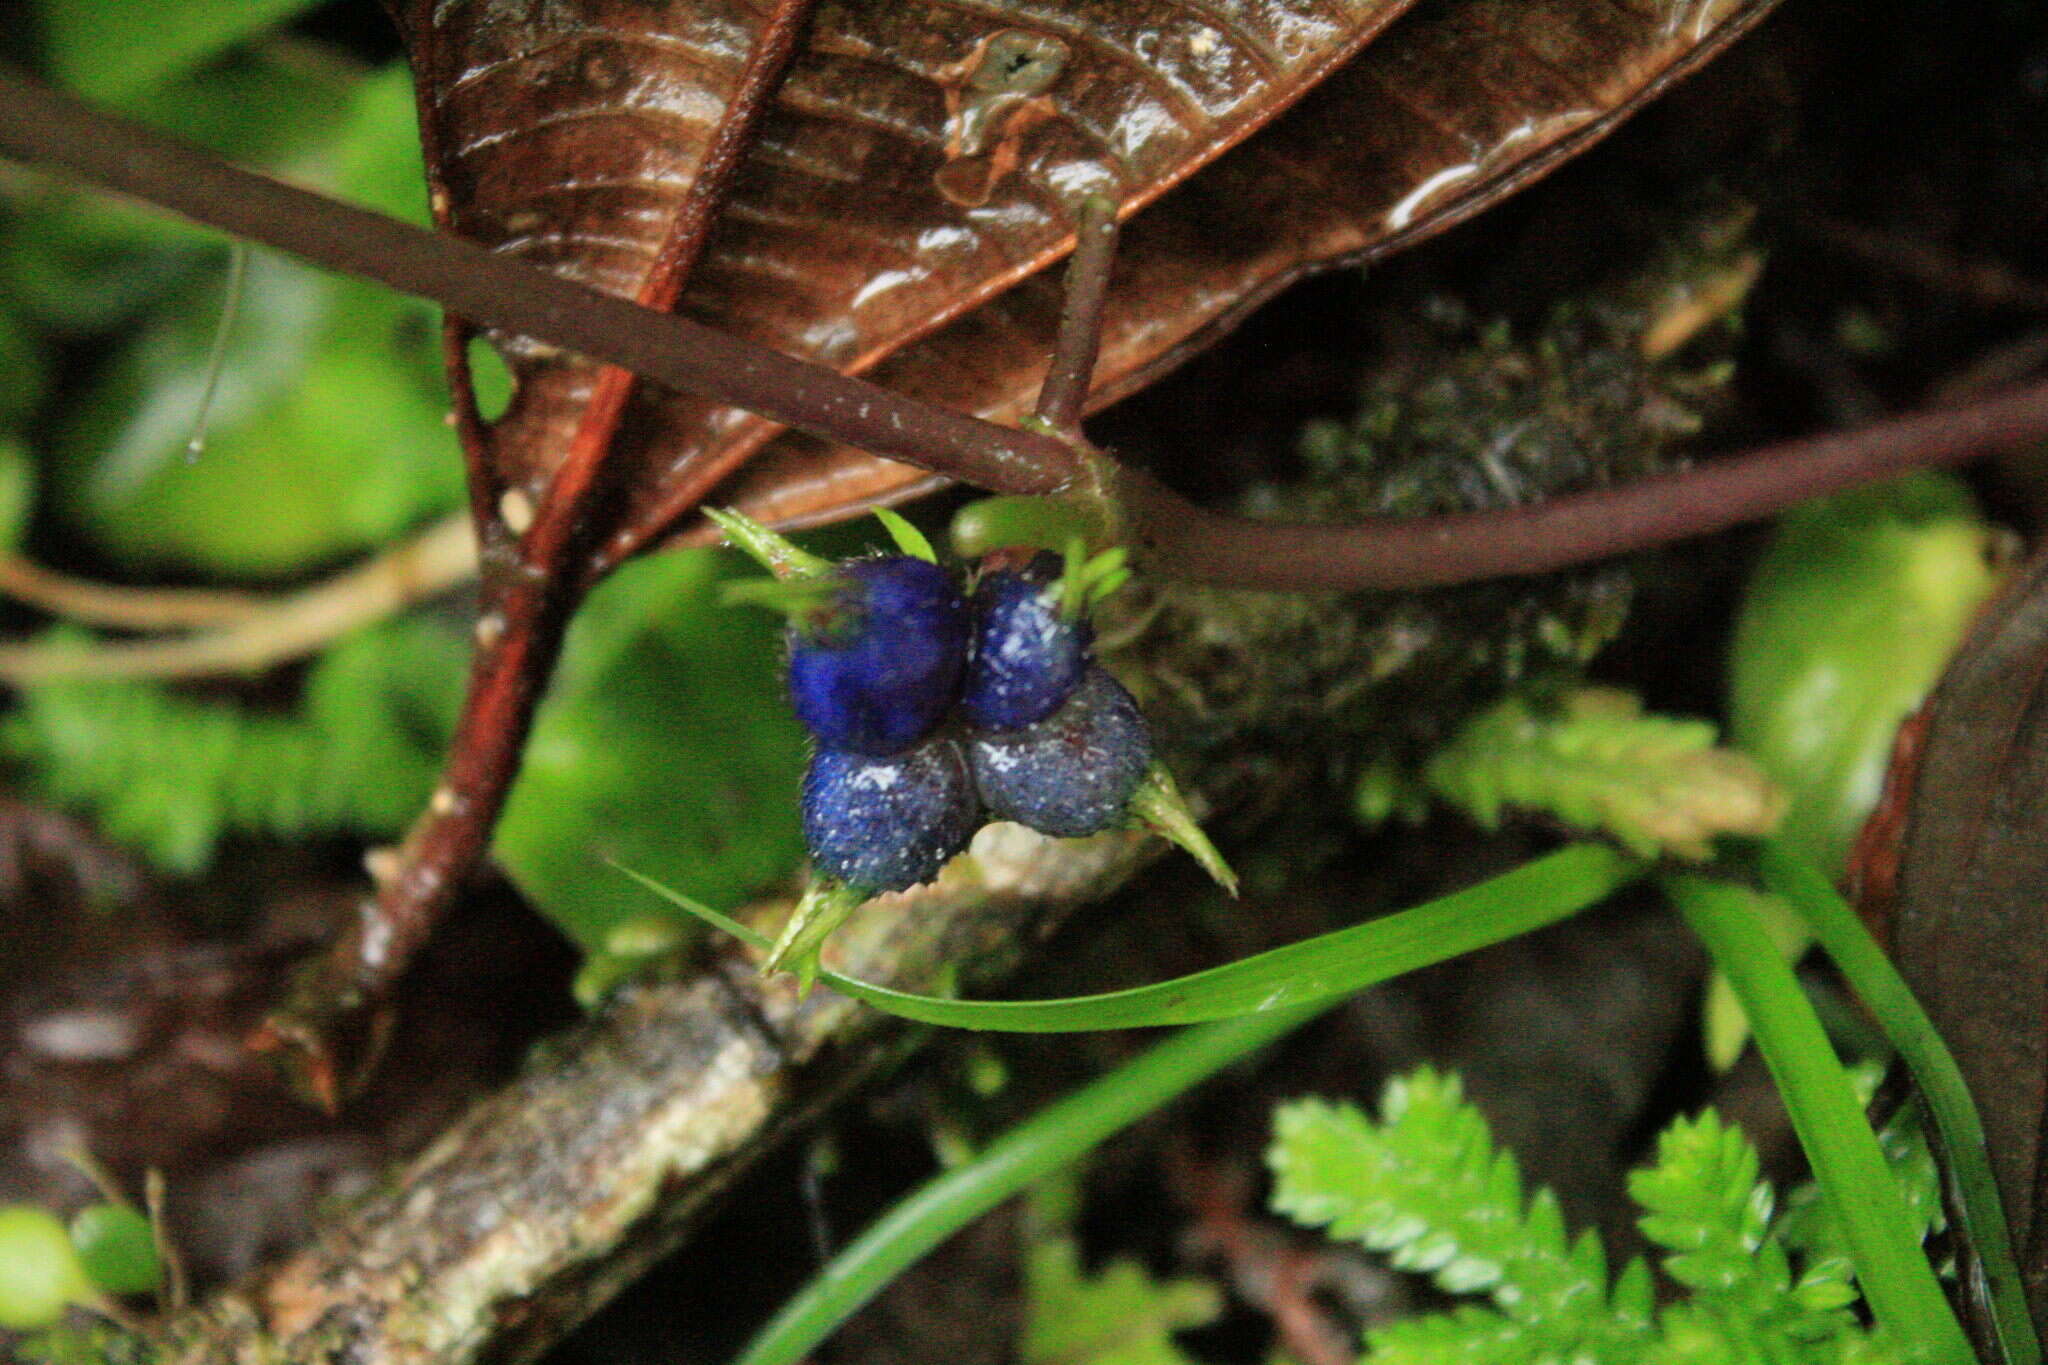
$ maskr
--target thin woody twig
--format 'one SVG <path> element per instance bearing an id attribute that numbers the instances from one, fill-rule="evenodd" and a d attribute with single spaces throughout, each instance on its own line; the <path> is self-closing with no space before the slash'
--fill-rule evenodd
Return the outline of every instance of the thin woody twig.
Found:
<path id="1" fill-rule="evenodd" d="M 305 976 L 259 1042 L 292 1049 L 318 1097 L 332 1107 L 345 1080 L 334 1056 L 338 1029 L 388 994 L 481 859 L 516 774 L 533 717 L 576 605 L 590 582 L 581 554 L 596 531 L 590 516 L 635 379 L 633 371 L 613 366 L 601 371 L 566 455 L 527 527 L 506 526 L 495 502 L 486 535 L 514 538 L 509 565 L 487 560 L 477 649 L 447 768 L 429 806 L 403 840 L 375 898 Z M 678 212 L 637 295 L 638 306 L 658 313 L 672 307 L 704 248 L 730 184 L 793 52 L 811 0 L 778 0 L 759 33 Z M 489 438 L 465 422 L 465 448 Z M 472 506 L 489 502 L 472 489 Z"/>
<path id="2" fill-rule="evenodd" d="M 0 554 L 0 595 L 77 624 L 141 631 L 170 631 L 223 626 L 255 616 L 271 605 L 260 595 L 232 591 L 121 586 L 76 578 L 49 569 L 17 554 Z"/>
<path id="3" fill-rule="evenodd" d="M 1076 229 L 1076 246 L 1068 267 L 1060 326 L 1053 355 L 1037 401 L 1036 418 L 1061 436 L 1078 437 L 1080 420 L 1096 366 L 1108 286 L 1119 234 L 1115 205 L 1102 195 L 1089 195 L 1082 203 Z"/>
<path id="4" fill-rule="evenodd" d="M 906 399 L 884 388 L 607 294 L 456 238 L 423 229 L 240 169 L 140 125 L 110 116 L 0 65 L 0 156 L 54 170 L 341 272 L 437 302 L 459 317 L 617 365 L 679 390 L 701 393 L 810 433 L 1006 492 L 1058 492 L 1080 474 L 1075 455 L 1060 442 Z"/>
<path id="5" fill-rule="evenodd" d="M 707 395 L 807 431 L 993 491 L 1032 494 L 1059 491 L 1082 479 L 1083 454 L 1073 445 L 1038 433 L 1000 428 L 646 309 L 475 247 L 242 172 L 149 131 L 102 115 L 0 68 L 0 154 L 52 167 L 329 266 L 434 300 L 465 317 L 621 365 L 657 382 Z M 1153 573 L 1287 591 L 1415 588 L 1537 572 L 1726 527 L 1763 516 L 1809 496 L 2048 437 L 2048 392 L 2030 387 L 1987 398 L 1970 406 L 1787 445 L 1634 484 L 1499 513 L 1307 526 L 1248 521 L 1196 507 L 1137 472 L 1121 473 L 1117 484 Z"/>
<path id="6" fill-rule="evenodd" d="M 269 601 L 235 598 L 240 610 L 219 627 L 169 639 L 71 644 L 0 645 L 0 682 L 19 684 L 65 678 L 186 678 L 252 672 L 311 653 L 346 633 L 443 592 L 476 574 L 475 539 L 466 514 L 457 514 L 399 546 L 324 583 Z M 159 594 L 168 599 L 165 615 L 184 607 L 178 594 Z M 98 623 L 134 626 L 137 613 L 110 623 L 102 613 Z M 77 592 L 119 592 L 94 585 L 77 585 Z M 44 602 L 55 610 L 68 597 Z"/>
<path id="7" fill-rule="evenodd" d="M 1335 524 L 1257 522 L 1226 516 L 1190 503 L 1140 472 L 1118 468 L 1115 487 L 1151 571 L 1178 577 L 1274 591 L 1414 589 L 1540 572 L 1714 532 L 1769 516 L 1793 503 L 1925 467 L 1959 463 L 1984 454 L 2048 439 L 2048 382 L 2036 382 L 1957 407 L 1897 418 L 1849 431 L 1786 442 L 1680 472 L 1506 511 Z"/>

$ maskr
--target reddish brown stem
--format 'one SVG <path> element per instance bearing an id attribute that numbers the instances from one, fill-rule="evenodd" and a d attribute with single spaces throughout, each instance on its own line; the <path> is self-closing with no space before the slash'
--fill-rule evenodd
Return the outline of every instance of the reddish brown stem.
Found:
<path id="1" fill-rule="evenodd" d="M 336 1058 L 344 1023 L 387 995 L 482 859 L 518 768 L 534 713 L 589 577 L 581 564 L 589 517 L 635 377 L 630 370 L 607 366 L 599 375 L 570 446 L 528 528 L 505 527 L 483 488 L 473 488 L 473 505 L 483 509 L 479 540 L 485 542 L 484 601 L 469 686 L 444 777 L 354 925 L 311 967 L 259 1043 L 290 1045 L 311 1091 L 331 1108 L 357 1069 Z M 690 186 L 636 298 L 641 307 L 671 309 L 704 249 L 736 169 L 792 55 L 811 0 L 778 0 L 756 42 Z M 489 437 L 479 424 L 464 422 L 465 447 L 486 450 Z M 471 456 L 472 477 L 490 462 Z"/>
<path id="2" fill-rule="evenodd" d="M 172 138 L 107 115 L 0 66 L 0 155 L 60 172 L 338 271 L 437 302 L 456 316 L 622 367 L 681 391 L 700 393 L 807 432 L 1004 492 L 1058 492 L 1080 476 L 1080 461 L 1063 443 L 917 402 L 869 383 L 596 290 L 465 241 L 425 230 L 233 167 Z"/>
<path id="3" fill-rule="evenodd" d="M 596 291 L 492 253 L 242 171 L 150 131 L 106 116 L 0 68 L 0 154 L 53 168 L 325 265 L 439 302 L 458 315 L 616 364 L 674 388 L 701 393 L 807 431 L 996 492 L 1056 492 L 1081 480 L 1083 457 L 1070 443 L 956 414 Z M 1249 522 L 1196 508 L 1138 473 L 1118 480 L 1154 572 L 1259 588 L 1355 590 L 1420 587 L 1533 572 L 1711 531 L 1759 517 L 1817 493 L 2048 437 L 2048 393 L 2029 387 L 1951 410 L 1788 445 L 1629 486 L 1502 513 L 1310 526 Z"/>
<path id="4" fill-rule="evenodd" d="M 641 306 L 665 313 L 672 309 L 709 240 L 714 222 L 757 126 L 790 59 L 811 0 L 779 0 L 757 37 L 736 89 L 706 149 L 698 169 L 636 298 Z M 529 562 L 544 552 L 556 553 L 586 506 L 586 494 L 609 450 L 637 378 L 632 370 L 609 365 L 600 372 L 563 466 L 558 469 L 529 542 Z M 550 571 L 568 569 L 549 558 Z"/>
<path id="5" fill-rule="evenodd" d="M 1710 533 L 1770 515 L 1798 501 L 1918 468 L 1958 463 L 1982 454 L 2048 439 L 2048 382 L 1992 394 L 1967 406 L 1893 419 L 1855 430 L 1778 444 L 1681 472 L 1501 512 L 1335 524 L 1257 522 L 1226 516 L 1194 505 L 1140 472 L 1118 470 L 1116 492 L 1149 570 L 1177 577 L 1274 590 L 1414 589 L 1540 572 Z"/>
<path id="6" fill-rule="evenodd" d="M 1103 196 L 1090 195 L 1083 202 L 1077 221 L 1075 250 L 1068 266 L 1061 320 L 1054 351 L 1035 409 L 1039 420 L 1062 435 L 1077 436 L 1098 357 L 1107 290 L 1119 234 L 1115 204 Z"/>

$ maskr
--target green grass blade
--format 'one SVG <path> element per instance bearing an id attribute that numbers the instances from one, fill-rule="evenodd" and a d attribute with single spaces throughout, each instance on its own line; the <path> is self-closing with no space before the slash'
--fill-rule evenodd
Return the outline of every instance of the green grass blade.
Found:
<path id="1" fill-rule="evenodd" d="M 1874 1315 L 1905 1359 L 1936 1365 L 1966 1365 L 1976 1359 L 1911 1228 L 1913 1223 L 1842 1066 L 1811 1005 L 1742 887 L 1697 874 L 1666 877 L 1667 891 L 1742 1001 L 1759 1047 L 1823 1193 L 1844 1234 L 1864 1295 Z"/>
<path id="2" fill-rule="evenodd" d="M 1766 886 L 1793 906 L 1905 1062 L 1927 1104 L 1958 1190 L 1958 1217 L 1982 1268 L 1991 1317 L 2005 1361 L 2015 1365 L 2040 1365 L 2042 1357 L 1989 1160 L 1983 1125 L 1961 1072 L 1919 1002 L 1852 909 L 1823 874 L 1783 844 L 1773 841 L 1760 848 L 1757 862 Z"/>
<path id="3" fill-rule="evenodd" d="M 819 979 L 835 990 L 902 1018 L 966 1029 L 1047 1033 L 1200 1023 L 1314 1004 L 1351 994 L 1395 976 L 1497 943 L 1566 918 L 1641 875 L 1642 864 L 1603 845 L 1581 844 L 1563 849 L 1472 887 L 1399 913 L 1166 982 L 1107 993 L 1053 1000 L 1002 1002 L 965 1001 L 900 992 L 821 971 Z M 759 949 L 769 946 L 763 935 L 623 867 L 619 869 L 686 911 Z"/>
<path id="4" fill-rule="evenodd" d="M 831 1261 L 750 1342 L 735 1365 L 789 1365 L 800 1360 L 887 1284 L 955 1231 L 1026 1187 L 1064 1167 L 1109 1136 L 1175 1098 L 1230 1063 L 1266 1045 L 1337 1002 L 1333 998 L 1304 1009 L 1277 1010 L 1188 1029 L 1052 1105 L 992 1142 L 976 1159 L 934 1179 L 897 1204 Z"/>

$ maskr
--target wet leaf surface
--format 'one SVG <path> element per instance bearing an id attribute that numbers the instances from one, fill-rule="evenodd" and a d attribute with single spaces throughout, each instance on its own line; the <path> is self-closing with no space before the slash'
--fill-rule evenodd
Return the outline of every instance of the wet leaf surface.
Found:
<path id="1" fill-rule="evenodd" d="M 1595 140 L 1635 106 L 1761 17 L 1772 0 L 1452 0 L 1409 8 L 1403 0 L 1266 0 L 1229 6 L 1180 0 L 975 5 L 842 0 L 821 5 L 680 310 L 742 335 L 987 417 L 1014 419 L 1038 384 L 1059 307 L 1051 266 L 1071 245 L 1072 208 L 1086 192 L 1109 192 L 1134 214 L 1113 293 L 1095 405 L 1143 387 L 1307 270 L 1378 256 L 1458 220 Z M 406 19 L 443 225 L 613 292 L 636 295 L 735 79 L 759 16 L 742 4 L 414 2 Z M 926 490 L 931 476 L 854 451 L 838 450 L 687 396 L 643 391 L 627 415 L 615 453 L 627 498 L 598 557 L 609 565 L 658 536 L 708 491 L 779 521 L 812 524 Z M 573 433 L 597 367 L 514 339 L 505 343 L 519 388 L 489 437 L 495 477 L 538 498 Z"/>
<path id="2" fill-rule="evenodd" d="M 1914 774 L 1890 913 L 1890 938 L 1900 968 L 1957 1059 L 1982 1114 L 1988 1147 L 2038 1322 L 2048 1304 L 2048 1229 L 2042 1216 L 2042 1125 L 2048 1109 L 2048 946 L 2039 930 L 2042 886 L 2048 883 L 2048 666 L 2048 559 L 2038 558 L 1981 620 L 1932 700 Z"/>

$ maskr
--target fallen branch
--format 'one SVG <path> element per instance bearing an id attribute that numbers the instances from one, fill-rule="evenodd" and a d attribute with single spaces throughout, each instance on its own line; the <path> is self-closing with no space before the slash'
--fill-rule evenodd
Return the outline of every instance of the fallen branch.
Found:
<path id="1" fill-rule="evenodd" d="M 823 988 L 799 1005 L 787 980 L 769 984 L 731 960 L 685 980 L 624 988 L 598 1016 L 551 1044 L 520 1080 L 474 1108 L 368 1199 L 337 1215 L 292 1259 L 164 1324 L 165 1361 L 183 1365 L 262 1360 L 267 1365 L 459 1365 L 532 1360 L 681 1241 L 721 1193 L 780 1138 L 894 1056 L 899 1033 L 870 1012 Z M 925 991 L 955 977 L 970 987 L 1012 968 L 1020 951 L 1069 910 L 1105 895 L 1161 846 L 1134 834 L 1055 842 L 1012 826 L 992 827 L 938 883 L 879 902 L 840 931 L 833 964 L 865 978 Z"/>

